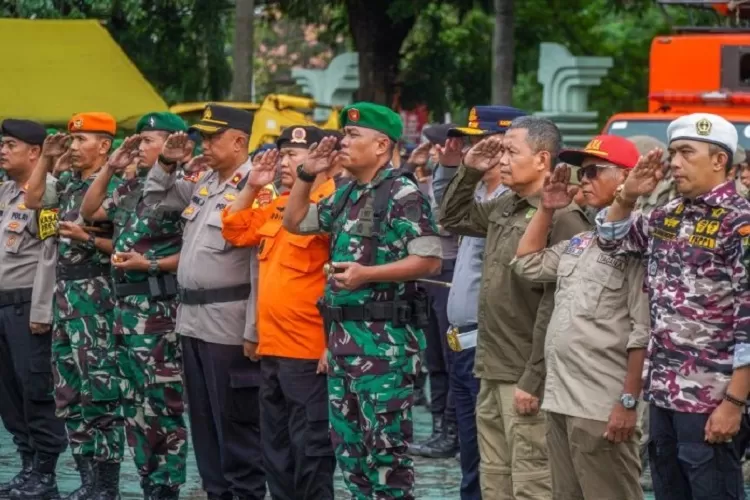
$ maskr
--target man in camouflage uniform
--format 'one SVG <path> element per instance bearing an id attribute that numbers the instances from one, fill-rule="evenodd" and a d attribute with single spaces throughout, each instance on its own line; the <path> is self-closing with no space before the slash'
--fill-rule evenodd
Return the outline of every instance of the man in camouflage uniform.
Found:
<path id="1" fill-rule="evenodd" d="M 419 353 L 426 346 L 422 329 L 427 323 L 427 302 L 412 280 L 435 274 L 440 268 L 441 246 L 428 200 L 420 191 L 414 180 L 391 168 L 390 162 L 394 146 L 402 134 L 403 126 L 399 115 L 387 108 L 369 103 L 357 103 L 342 109 L 341 117 L 344 133 L 340 152 L 344 166 L 355 180 L 316 204 L 309 204 L 310 191 L 317 174 L 328 171 L 335 162 L 335 138 L 326 138 L 311 151 L 305 164 L 298 168 L 298 179 L 293 188 L 284 213 L 284 226 L 288 231 L 305 233 L 326 232 L 331 234 L 332 269 L 320 309 L 328 328 L 331 440 L 347 486 L 355 499 L 386 498 L 413 499 L 414 474 L 412 460 L 405 454 L 413 433 L 411 414 L 414 384 L 419 365 Z"/>
<path id="2" fill-rule="evenodd" d="M 58 134 L 48 137 L 26 193 L 27 207 L 41 210 L 39 217 L 40 227 L 47 230 L 43 237 L 55 237 L 54 223 L 60 221 L 60 237 L 57 242 L 58 257 L 55 293 L 52 354 L 57 415 L 65 420 L 72 453 L 81 477 L 81 487 L 67 498 L 73 500 L 103 495 L 97 498 L 115 498 L 124 445 L 124 425 L 120 402 L 115 340 L 112 330 L 112 312 L 114 304 L 109 278 L 112 246 L 111 230 L 95 223 L 88 232 L 78 224 L 86 224 L 79 214 L 79 207 L 85 193 L 107 160 L 110 144 L 116 129 L 116 119 L 105 113 L 82 113 L 72 117 L 68 125 L 71 140 L 70 151 L 65 153 L 66 134 Z M 72 171 L 63 173 L 45 200 L 45 180 L 55 158 L 64 153 L 72 159 Z M 114 495 L 108 496 L 94 481 L 95 476 L 101 481 L 114 481 Z M 108 186 L 110 193 L 120 181 L 115 177 Z"/>
<path id="3" fill-rule="evenodd" d="M 175 276 L 181 245 L 182 224 L 179 211 L 171 211 L 147 206 L 143 200 L 144 184 L 150 168 L 156 161 L 165 146 L 169 133 L 185 131 L 186 126 L 182 119 L 170 113 L 153 113 L 143 116 L 137 126 L 138 135 L 127 138 L 109 160 L 106 167 L 89 188 L 81 207 L 81 215 L 88 220 L 110 220 L 114 222 L 113 285 L 116 302 L 114 313 L 114 333 L 119 336 L 118 362 L 122 379 L 122 395 L 128 443 L 132 450 L 146 499 L 175 499 L 179 497 L 179 489 L 186 479 L 185 465 L 188 447 L 184 413 L 181 351 L 175 325 L 177 306 L 177 289 Z M 107 197 L 107 186 L 115 173 L 126 168 L 137 157 L 139 162 L 136 176 L 120 185 L 111 195 Z"/>
<path id="4" fill-rule="evenodd" d="M 736 193 L 733 182 L 726 178 L 738 140 L 737 131 L 731 123 L 716 115 L 699 113 L 681 117 L 671 123 L 668 129 L 671 168 L 679 197 L 646 215 L 631 215 L 637 198 L 654 190 L 662 176 L 661 151 L 655 150 L 645 156 L 620 188 L 612 207 L 596 216 L 600 245 L 615 250 L 615 254 L 633 253 L 647 257 L 646 287 L 649 294 L 652 318 L 648 373 L 644 386 L 645 398 L 650 404 L 650 432 L 649 451 L 656 498 L 702 500 L 744 497 L 741 462 L 750 434 L 744 405 L 750 388 L 750 204 Z"/>

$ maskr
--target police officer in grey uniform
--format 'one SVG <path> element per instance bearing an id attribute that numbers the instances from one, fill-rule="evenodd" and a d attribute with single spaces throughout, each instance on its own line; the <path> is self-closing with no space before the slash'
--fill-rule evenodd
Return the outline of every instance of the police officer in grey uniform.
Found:
<path id="1" fill-rule="evenodd" d="M 52 303 L 55 280 L 56 250 L 52 232 L 40 231 L 36 213 L 25 206 L 25 186 L 40 156 L 46 132 L 42 125 L 32 121 L 8 119 L 0 127 L 0 167 L 7 172 L 9 180 L 0 185 L 0 416 L 22 458 L 22 471 L 10 481 L 0 485 L 0 498 L 8 498 L 44 500 L 58 496 L 55 474 L 57 458 L 67 447 L 64 422 L 55 416 L 51 358 L 51 343 Z M 47 183 L 53 183 L 55 179 L 50 176 Z"/>
<path id="2" fill-rule="evenodd" d="M 260 383 L 259 365 L 243 355 L 243 340 L 251 336 L 255 318 L 251 290 L 251 260 L 254 255 L 248 248 L 234 248 L 221 235 L 221 213 L 235 198 L 244 185 L 251 165 L 248 154 L 248 133 L 252 126 L 252 115 L 242 110 L 211 104 L 205 108 L 201 121 L 194 126 L 203 136 L 203 154 L 210 170 L 194 182 L 176 177 L 177 164 L 185 155 L 187 134 L 174 134 L 167 141 L 157 164 L 149 173 L 144 190 L 146 203 L 181 211 L 185 226 L 178 275 L 181 302 L 177 318 L 177 330 L 182 336 L 183 358 L 193 444 L 204 488 L 211 498 L 263 499 L 266 493 L 260 442 L 258 394 Z"/>

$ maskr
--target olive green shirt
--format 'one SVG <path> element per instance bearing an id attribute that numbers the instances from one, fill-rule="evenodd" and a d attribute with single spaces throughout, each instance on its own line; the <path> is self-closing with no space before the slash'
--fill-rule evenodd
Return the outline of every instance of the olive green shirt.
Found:
<path id="1" fill-rule="evenodd" d="M 540 202 L 539 194 L 523 199 L 511 190 L 491 201 L 483 203 L 474 200 L 474 191 L 483 173 L 462 166 L 445 193 L 441 207 L 441 223 L 447 230 L 460 235 L 486 237 L 486 242 L 478 311 L 478 335 L 474 373 L 481 378 L 516 384 L 521 389 L 538 397 L 542 397 L 545 374 L 544 345 L 547 328 L 554 305 L 555 283 L 533 283 L 516 274 L 511 266 L 519 242 Z M 548 238 L 548 246 L 566 240 L 589 228 L 590 224 L 580 208 L 572 203 L 568 208 L 556 211 Z"/>

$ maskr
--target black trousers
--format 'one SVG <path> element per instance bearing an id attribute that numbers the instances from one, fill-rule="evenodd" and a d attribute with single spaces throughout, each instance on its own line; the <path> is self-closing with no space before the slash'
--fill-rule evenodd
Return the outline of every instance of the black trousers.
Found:
<path id="1" fill-rule="evenodd" d="M 446 421 L 456 423 L 455 405 L 449 382 L 449 366 L 450 358 L 448 354 L 447 333 L 449 326 L 447 315 L 447 305 L 450 288 L 434 285 L 424 285 L 432 301 L 432 314 L 429 327 L 425 330 L 427 346 L 426 351 L 426 364 L 428 371 L 430 383 L 430 408 L 433 415 L 444 415 Z M 455 260 L 444 260 L 442 273 L 433 279 L 446 282 L 452 282 Z"/>
<path id="2" fill-rule="evenodd" d="M 275 357 L 265 357 L 260 360 L 263 379 L 261 390 L 261 431 L 264 461 L 269 489 L 274 500 L 330 500 L 334 499 L 333 478 L 336 464 L 330 440 L 328 410 L 327 378 L 325 374 L 316 375 L 317 361 Z"/>
<path id="3" fill-rule="evenodd" d="M 730 443 L 712 444 L 706 442 L 704 429 L 710 414 L 691 414 L 662 409 L 651 404 L 649 408 L 650 425 L 649 448 L 650 463 L 656 500 L 737 500 L 745 498 L 741 459 L 747 446 L 750 435 L 750 427 L 747 415 L 743 415 L 740 430 Z"/>
<path id="4" fill-rule="evenodd" d="M 204 490 L 211 496 L 232 497 L 250 500 L 263 500 L 266 494 L 265 477 L 262 461 L 260 435 L 258 394 L 261 380 L 259 364 L 244 357 L 242 346 L 216 344 L 193 338 L 182 336 L 183 358 L 191 433 L 195 455 Z"/>
<path id="5" fill-rule="evenodd" d="M 41 335 L 32 335 L 29 328 L 30 314 L 30 303 L 0 307 L 0 417 L 7 431 L 11 433 L 14 443 L 20 452 L 32 454 L 39 452 L 54 455 L 64 452 L 67 446 L 67 440 L 64 421 L 55 416 L 55 404 L 53 394 L 53 383 L 51 353 L 51 332 Z"/>

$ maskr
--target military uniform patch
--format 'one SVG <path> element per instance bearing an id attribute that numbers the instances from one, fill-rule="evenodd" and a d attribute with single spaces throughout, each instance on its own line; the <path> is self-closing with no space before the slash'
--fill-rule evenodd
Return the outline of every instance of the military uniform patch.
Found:
<path id="1" fill-rule="evenodd" d="M 413 201 L 415 202 L 410 202 L 404 205 L 404 215 L 409 221 L 414 222 L 419 222 L 422 217 L 422 204 L 418 201 Z"/>
<path id="2" fill-rule="evenodd" d="M 38 221 L 38 236 L 41 241 L 57 234 L 58 230 L 58 210 L 47 209 L 39 210 Z"/>
<path id="3" fill-rule="evenodd" d="M 600 254 L 597 259 L 597 262 L 616 269 L 621 272 L 625 270 L 625 261 L 619 258 L 610 255 L 604 254 Z"/>
<path id="4" fill-rule="evenodd" d="M 591 235 L 587 234 L 586 235 L 573 237 L 569 242 L 567 247 L 564 253 L 569 255 L 580 256 L 583 252 L 589 245 L 593 238 Z"/>

